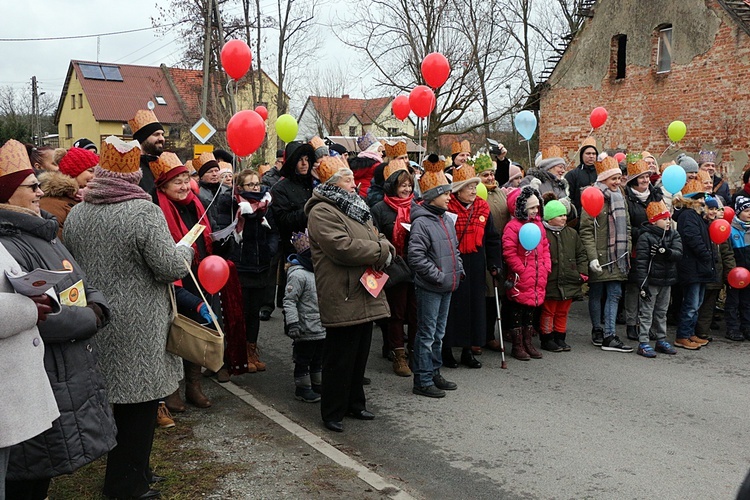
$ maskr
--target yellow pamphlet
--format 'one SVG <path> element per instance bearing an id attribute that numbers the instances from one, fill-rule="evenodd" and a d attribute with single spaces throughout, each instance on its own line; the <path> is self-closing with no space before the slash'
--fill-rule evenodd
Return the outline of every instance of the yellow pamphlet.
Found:
<path id="1" fill-rule="evenodd" d="M 59 293 L 59 300 L 61 304 L 71 306 L 86 307 L 87 304 L 83 281 L 79 280 L 77 283 Z"/>

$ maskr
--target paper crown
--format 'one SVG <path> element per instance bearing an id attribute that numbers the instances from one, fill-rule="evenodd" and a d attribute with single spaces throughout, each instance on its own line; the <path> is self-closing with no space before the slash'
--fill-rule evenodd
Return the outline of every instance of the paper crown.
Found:
<path id="1" fill-rule="evenodd" d="M 420 188 L 423 194 L 436 187 L 450 184 L 447 179 L 444 173 L 445 165 L 445 161 L 441 159 L 436 155 L 432 154 L 427 157 L 423 162 L 423 166 L 425 171 L 420 178 L 419 181 Z"/>
<path id="2" fill-rule="evenodd" d="M 608 156 L 599 161 L 595 162 L 596 171 L 598 175 L 597 180 L 601 182 L 612 176 L 617 174 L 621 174 L 618 162 L 612 157 Z"/>
<path id="3" fill-rule="evenodd" d="M 203 152 L 198 157 L 193 159 L 193 165 L 196 170 L 200 170 L 202 166 L 211 161 L 218 163 L 213 153 L 209 152 Z"/>
<path id="4" fill-rule="evenodd" d="M 218 163 L 221 172 L 224 173 L 228 171 L 230 174 L 232 171 L 232 166 L 229 162 L 219 161 Z"/>
<path id="5" fill-rule="evenodd" d="M 466 163 L 461 166 L 453 168 L 452 180 L 454 184 L 460 182 L 468 180 L 477 177 L 475 171 L 474 166 Z"/>
<path id="6" fill-rule="evenodd" d="M 169 172 L 179 167 L 183 172 L 187 170 L 177 156 L 177 155 L 171 152 L 164 152 L 154 161 L 149 162 L 149 166 L 154 176 L 157 181 L 163 177 L 168 175 Z"/>
<path id="7" fill-rule="evenodd" d="M 462 153 L 471 153 L 471 146 L 469 140 L 464 140 L 460 142 L 453 142 L 451 148 L 451 155 Z"/>
<path id="8" fill-rule="evenodd" d="M 666 205 L 663 201 L 653 201 L 648 204 L 646 210 L 646 214 L 648 219 L 651 224 L 661 219 L 665 219 L 670 217 L 670 213 Z"/>
<path id="9" fill-rule="evenodd" d="M 319 136 L 315 136 L 309 141 L 309 145 L 314 149 L 316 160 L 329 155 L 330 153 L 328 146 L 325 143 L 323 139 L 322 140 Z"/>
<path id="10" fill-rule="evenodd" d="M 149 124 L 154 123 L 158 123 L 158 119 L 152 110 L 138 110 L 134 118 L 128 121 L 132 134 L 135 135 L 140 129 Z"/>
<path id="11" fill-rule="evenodd" d="M 708 150 L 701 150 L 699 153 L 699 164 L 708 163 L 715 163 L 717 156 L 716 152 Z"/>
<path id="12" fill-rule="evenodd" d="M 317 168 L 318 177 L 321 183 L 325 183 L 335 174 L 340 170 L 348 168 L 338 155 L 337 157 L 326 156 L 321 159 L 318 167 Z"/>
<path id="13" fill-rule="evenodd" d="M 705 189 L 703 184 L 700 180 L 696 178 L 697 179 L 691 179 L 687 181 L 681 192 L 683 196 L 688 196 L 695 195 L 699 193 L 705 193 Z"/>
<path id="14" fill-rule="evenodd" d="M 184 165 L 185 167 L 191 175 L 197 172 L 197 171 L 193 165 L 193 160 L 187 160 Z"/>
<path id="15" fill-rule="evenodd" d="M 395 172 L 403 170 L 404 171 L 409 172 L 407 164 L 404 160 L 398 159 L 391 159 L 388 163 L 384 170 L 384 179 L 388 180 L 387 179 Z"/>
<path id="16" fill-rule="evenodd" d="M 547 147 L 541 151 L 542 154 L 541 159 L 560 158 L 565 158 L 563 150 L 559 147 L 555 145 Z"/>
<path id="17" fill-rule="evenodd" d="M 632 164 L 634 164 L 640 160 L 643 159 L 643 155 L 638 153 L 628 153 L 626 156 L 626 163 L 628 166 Z"/>
<path id="18" fill-rule="evenodd" d="M 369 131 L 362 136 L 357 139 L 357 145 L 360 151 L 364 151 L 368 148 L 374 143 L 378 142 L 377 138 Z"/>
<path id="19" fill-rule="evenodd" d="M 105 170 L 112 172 L 125 174 L 139 171 L 140 167 L 140 160 L 141 152 L 138 141 L 132 141 L 126 142 L 114 136 L 109 136 L 104 141 L 102 147 L 102 152 L 100 156 L 100 167 Z"/>
<path id="20" fill-rule="evenodd" d="M 712 187 L 713 187 L 713 181 L 710 174 L 707 172 L 703 170 L 699 170 L 698 175 L 697 173 L 697 178 L 701 183 L 705 184 L 710 182 Z"/>
<path id="21" fill-rule="evenodd" d="M 270 171 L 271 167 L 271 166 L 267 164 L 263 164 L 258 167 L 258 174 L 261 179 L 266 172 Z"/>
<path id="22" fill-rule="evenodd" d="M 384 145 L 385 155 L 390 158 L 395 158 L 407 154 L 407 146 L 406 141 L 400 140 L 395 142 L 386 142 Z"/>
<path id="23" fill-rule="evenodd" d="M 495 168 L 493 165 L 492 158 L 487 154 L 480 154 L 474 161 L 474 169 L 477 174 L 490 170 L 494 170 Z"/>
<path id="24" fill-rule="evenodd" d="M 585 148 L 591 146 L 589 147 L 593 147 L 598 151 L 597 143 L 595 138 L 591 136 L 589 136 L 583 140 L 579 149 L 579 151 L 581 151 Z"/>
<path id="25" fill-rule="evenodd" d="M 0 177 L 17 172 L 20 172 L 28 170 L 30 174 L 34 172 L 25 146 L 18 141 L 10 138 L 0 149 Z"/>
<path id="26" fill-rule="evenodd" d="M 293 232 L 290 240 L 295 249 L 296 253 L 298 254 L 310 248 L 310 244 L 309 237 L 306 230 L 305 232 Z"/>
<path id="27" fill-rule="evenodd" d="M 649 165 L 644 159 L 638 159 L 632 163 L 628 162 L 627 169 L 627 180 L 628 182 L 632 180 L 645 173 L 651 173 Z M 639 157 L 641 155 L 636 155 Z"/>
<path id="28" fill-rule="evenodd" d="M 656 157 L 648 151 L 646 150 L 645 150 L 640 153 L 642 158 L 645 160 L 645 159 L 649 158 L 649 157 L 654 159 L 655 161 L 656 159 Z"/>

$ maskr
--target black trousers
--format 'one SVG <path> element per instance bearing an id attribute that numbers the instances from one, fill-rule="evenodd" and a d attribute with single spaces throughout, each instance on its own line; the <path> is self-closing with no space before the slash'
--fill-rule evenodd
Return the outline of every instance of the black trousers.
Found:
<path id="1" fill-rule="evenodd" d="M 113 404 L 113 412 L 117 428 L 117 445 L 108 454 L 104 485 L 104 495 L 118 497 L 137 497 L 145 493 L 150 489 L 149 482 L 151 475 L 149 467 L 149 459 L 153 443 L 158 405 L 158 400 L 154 400 L 140 403 L 128 404 Z"/>
<path id="2" fill-rule="evenodd" d="M 341 421 L 348 411 L 360 411 L 366 409 L 366 399 L 363 386 L 363 380 L 370 348 L 372 336 L 372 321 L 356 325 L 337 328 L 327 328 L 323 358 L 321 413 L 323 421 Z"/>
<path id="3" fill-rule="evenodd" d="M 5 500 L 44 500 L 48 495 L 48 490 L 52 479 L 45 479 L 26 480 L 12 481 L 5 480 Z"/>
<path id="4" fill-rule="evenodd" d="M 265 298 L 266 289 L 261 288 L 242 287 L 243 306 L 246 326 L 246 341 L 250 343 L 257 343 L 260 326 L 260 321 L 259 314 Z"/>

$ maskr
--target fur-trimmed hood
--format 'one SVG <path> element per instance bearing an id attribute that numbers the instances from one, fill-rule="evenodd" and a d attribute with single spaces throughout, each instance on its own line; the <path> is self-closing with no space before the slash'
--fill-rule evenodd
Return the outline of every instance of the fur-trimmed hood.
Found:
<path id="1" fill-rule="evenodd" d="M 526 210 L 528 200 L 533 196 L 535 196 L 539 202 L 539 212 L 535 220 L 541 220 L 543 217 L 543 202 L 541 196 L 538 191 L 530 186 L 526 186 L 522 188 L 515 188 L 507 195 L 507 203 L 510 213 L 517 219 L 521 221 L 528 221 Z"/>
<path id="2" fill-rule="evenodd" d="M 526 177 L 533 177 L 539 179 L 543 183 L 547 182 L 554 186 L 558 186 L 561 190 L 567 190 L 568 186 L 568 181 L 564 178 L 558 178 L 553 174 L 546 170 L 540 168 L 534 167 L 530 167 L 526 173 Z"/>
<path id="3" fill-rule="evenodd" d="M 73 178 L 60 172 L 50 172 L 41 173 L 38 177 L 42 191 L 46 197 L 66 197 L 73 198 L 77 195 L 79 188 L 77 181 Z"/>

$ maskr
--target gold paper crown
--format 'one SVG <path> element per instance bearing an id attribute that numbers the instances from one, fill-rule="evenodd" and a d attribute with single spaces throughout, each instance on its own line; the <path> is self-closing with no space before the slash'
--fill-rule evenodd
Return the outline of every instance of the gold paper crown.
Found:
<path id="1" fill-rule="evenodd" d="M 169 152 L 163 152 L 158 158 L 157 160 L 149 162 L 149 166 L 154 176 L 154 178 L 158 180 L 161 176 L 166 174 L 175 168 L 184 166 L 176 154 Z"/>
<path id="2" fill-rule="evenodd" d="M 676 164 L 674 160 L 666 162 L 659 166 L 659 171 L 663 173 L 666 168 L 668 167 Z"/>
<path id="3" fill-rule="evenodd" d="M 32 170 L 32 166 L 25 146 L 18 141 L 10 138 L 0 149 L 0 176 L 4 176 L 16 172 L 27 170 Z"/>
<path id="4" fill-rule="evenodd" d="M 271 167 L 271 166 L 267 164 L 263 164 L 258 167 L 258 174 L 261 179 L 266 172 L 270 171 Z"/>
<path id="5" fill-rule="evenodd" d="M 640 153 L 641 156 L 644 160 L 649 157 L 654 158 L 655 161 L 656 159 L 656 157 L 652 154 L 646 150 L 645 150 Z"/>
<path id="6" fill-rule="evenodd" d="M 607 156 L 603 160 L 595 162 L 595 166 L 597 175 L 599 175 L 610 170 L 617 169 L 619 170 L 619 165 L 617 161 L 614 157 Z"/>
<path id="7" fill-rule="evenodd" d="M 385 143 L 384 146 L 386 156 L 390 158 L 395 158 L 407 154 L 407 145 L 405 141 L 401 140 L 394 143 L 388 142 Z"/>
<path id="8" fill-rule="evenodd" d="M 579 151 L 580 151 L 587 147 L 591 146 L 598 150 L 596 140 L 593 136 L 588 136 L 581 144 Z"/>
<path id="9" fill-rule="evenodd" d="M 111 172 L 122 173 L 133 173 L 139 171 L 140 167 L 140 160 L 141 152 L 138 141 L 133 141 L 125 142 L 114 136 L 107 137 L 102 145 L 102 152 L 100 156 L 100 167 Z"/>
<path id="10" fill-rule="evenodd" d="M 319 179 L 321 183 L 324 183 L 340 170 L 347 168 L 340 157 L 334 157 L 326 156 L 321 159 L 320 164 L 317 169 Z"/>
<path id="11" fill-rule="evenodd" d="M 187 160 L 184 165 L 188 171 L 191 175 L 197 171 L 193 165 L 193 160 Z"/>
<path id="12" fill-rule="evenodd" d="M 445 160 L 439 158 L 436 162 L 429 161 L 429 156 L 424 159 L 422 165 L 426 171 L 431 172 L 443 172 L 445 168 Z"/>
<path id="13" fill-rule="evenodd" d="M 219 166 L 220 170 L 222 170 L 223 171 L 228 169 L 231 173 L 232 169 L 232 165 L 230 163 L 222 161 L 218 161 Z"/>
<path id="14" fill-rule="evenodd" d="M 315 136 L 309 141 L 309 145 L 313 147 L 313 149 L 317 149 L 321 147 L 326 147 L 324 140 L 317 136 Z"/>
<path id="15" fill-rule="evenodd" d="M 193 158 L 193 165 L 196 170 L 200 170 L 202 166 L 210 161 L 216 161 L 215 157 L 214 157 L 213 153 L 209 152 L 204 152 L 197 158 Z"/>
<path id="16" fill-rule="evenodd" d="M 474 166 L 466 163 L 461 166 L 453 168 L 453 183 L 456 183 L 468 180 L 477 177 L 475 171 Z"/>
<path id="17" fill-rule="evenodd" d="M 705 188 L 704 190 L 703 183 L 698 179 L 689 179 L 681 191 L 682 195 L 687 195 L 697 193 L 705 193 Z"/>
<path id="18" fill-rule="evenodd" d="M 633 163 L 628 163 L 627 168 L 627 175 L 629 181 L 645 173 L 651 173 L 649 165 L 645 160 L 640 159 Z"/>
<path id="19" fill-rule="evenodd" d="M 390 160 L 384 170 L 384 179 L 388 179 L 392 174 L 398 171 L 403 170 L 409 172 L 407 165 L 405 161 L 400 159 L 394 159 Z"/>
<path id="20" fill-rule="evenodd" d="M 559 147 L 554 145 L 544 149 L 541 151 L 542 155 L 542 159 L 559 158 L 565 158 L 563 150 Z"/>
<path id="21" fill-rule="evenodd" d="M 158 119 L 152 110 L 138 110 L 134 118 L 128 121 L 132 134 L 134 134 L 139 130 L 145 126 L 151 123 L 157 123 Z"/>
<path id="22" fill-rule="evenodd" d="M 451 150 L 451 155 L 462 153 L 471 153 L 471 146 L 469 140 L 464 140 L 460 142 L 456 142 L 452 143 Z"/>
<path id="23" fill-rule="evenodd" d="M 423 166 L 425 170 L 424 174 L 419 178 L 419 183 L 422 194 L 436 187 L 449 184 L 449 183 L 444 173 L 445 161 L 441 159 L 437 158 L 437 161 L 429 161 L 431 157 L 436 157 L 436 155 L 429 155 L 423 162 Z"/>
<path id="24" fill-rule="evenodd" d="M 643 159 L 643 155 L 642 154 L 634 153 L 628 153 L 626 156 L 626 164 L 628 165 L 637 163 L 638 161 Z"/>
<path id="25" fill-rule="evenodd" d="M 663 201 L 653 201 L 648 204 L 646 210 L 646 214 L 649 221 L 652 221 L 658 216 L 665 213 L 670 214 L 666 205 Z"/>
<path id="26" fill-rule="evenodd" d="M 699 170 L 697 177 L 697 178 L 700 182 L 704 184 L 708 182 L 714 183 L 709 173 L 703 170 Z"/>

